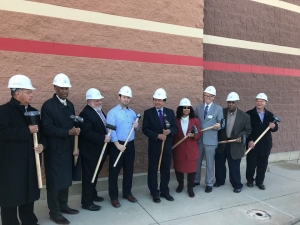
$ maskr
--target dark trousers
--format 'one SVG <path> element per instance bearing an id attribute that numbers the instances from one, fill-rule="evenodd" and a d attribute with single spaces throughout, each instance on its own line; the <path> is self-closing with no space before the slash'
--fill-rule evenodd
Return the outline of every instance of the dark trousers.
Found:
<path id="1" fill-rule="evenodd" d="M 94 205 L 93 201 L 97 196 L 97 192 L 96 188 L 98 177 L 99 174 L 102 168 L 106 158 L 107 154 L 105 153 L 103 157 L 96 175 L 94 183 L 91 183 L 94 173 L 95 169 L 97 165 L 97 161 L 91 161 L 83 157 L 81 158 L 82 170 L 82 189 L 81 204 L 87 206 Z"/>
<path id="2" fill-rule="evenodd" d="M 127 197 L 133 194 L 131 193 L 132 185 L 133 171 L 135 155 L 135 150 L 134 141 L 129 141 L 126 146 L 126 149 L 122 154 L 115 168 L 114 166 L 113 166 L 120 152 L 113 143 L 110 148 L 109 167 L 109 195 L 112 201 L 113 200 L 117 200 L 119 195 L 118 188 L 118 176 L 122 168 L 123 168 L 123 177 L 122 192 L 124 197 Z M 119 142 L 120 144 L 124 144 L 124 142 L 120 141 Z"/>
<path id="3" fill-rule="evenodd" d="M 50 211 L 49 213 L 50 217 L 54 217 L 60 215 L 60 210 L 67 209 L 68 209 L 68 204 L 67 206 L 68 200 L 68 194 L 69 190 L 68 188 L 55 192 L 51 192 L 47 191 L 47 199 L 48 207 Z"/>
<path id="4" fill-rule="evenodd" d="M 220 153 L 216 152 L 215 157 L 215 171 L 216 183 L 218 183 L 222 185 L 225 183 L 226 175 L 226 166 L 225 164 L 227 159 L 229 170 L 229 174 L 230 182 L 233 188 L 238 189 L 240 189 L 244 186 L 241 182 L 240 165 L 241 159 L 235 159 L 235 160 L 232 158 L 230 148 L 231 144 L 227 143 L 223 152 L 224 153 Z"/>
<path id="5" fill-rule="evenodd" d="M 188 173 L 187 176 L 187 185 L 188 189 L 193 189 L 194 181 L 196 174 L 196 172 L 192 172 L 194 173 Z M 179 172 L 175 170 L 176 180 L 177 178 L 178 184 L 179 186 L 183 187 L 184 183 L 184 173 Z"/>
<path id="6" fill-rule="evenodd" d="M 19 212 L 19 217 L 22 224 L 23 225 L 35 225 L 38 221 L 38 220 L 34 213 L 34 202 L 32 202 L 16 207 L 1 207 L 1 217 L 2 225 L 19 225 L 18 215 L 17 215 Z"/>
<path id="7" fill-rule="evenodd" d="M 249 183 L 253 183 L 254 180 L 255 180 L 256 185 L 258 185 L 263 184 L 265 176 L 265 174 L 268 164 L 268 160 L 269 156 L 261 156 L 254 154 L 249 153 L 247 156 L 246 161 L 247 161 L 246 174 L 246 178 Z M 256 171 L 256 175 L 255 179 L 254 179 L 254 175 Z"/>
<path id="8" fill-rule="evenodd" d="M 160 191 L 163 194 L 168 195 L 169 193 L 169 189 L 168 185 L 170 180 L 170 174 L 171 158 L 172 154 L 163 154 L 162 157 L 160 169 L 160 190 L 158 190 L 158 182 L 157 180 L 158 166 L 160 155 L 153 155 L 148 153 L 148 187 L 152 196 L 158 196 Z"/>

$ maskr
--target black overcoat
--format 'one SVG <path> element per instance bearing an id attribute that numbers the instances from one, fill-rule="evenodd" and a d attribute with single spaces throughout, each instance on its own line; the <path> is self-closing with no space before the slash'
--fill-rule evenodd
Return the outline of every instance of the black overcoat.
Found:
<path id="1" fill-rule="evenodd" d="M 247 111 L 246 113 L 250 115 L 252 131 L 250 135 L 249 135 L 247 139 L 247 144 L 250 140 L 255 141 L 265 130 L 269 125 L 269 123 L 274 121 L 273 115 L 274 114 L 269 111 L 265 109 L 265 113 L 263 123 L 262 123 L 255 107 L 251 110 Z M 251 150 L 248 154 L 248 155 L 252 154 L 262 156 L 266 156 L 270 155 L 271 150 L 272 146 L 272 137 L 271 132 L 275 132 L 278 130 L 278 126 L 276 122 L 275 124 L 275 128 L 274 129 L 270 129 L 255 146 L 255 148 Z"/>
<path id="2" fill-rule="evenodd" d="M 46 101 L 43 105 L 41 111 L 41 117 L 43 132 L 47 139 L 47 148 L 44 152 L 45 156 L 44 158 L 45 162 L 46 184 L 48 191 L 53 192 L 61 190 L 70 187 L 72 184 L 73 156 L 74 136 L 69 135 L 69 131 L 74 125 L 74 121 L 70 117 L 71 115 L 75 115 L 74 105 L 67 99 L 67 106 L 63 105 L 56 96 L 54 93 L 53 98 Z"/>
<path id="3" fill-rule="evenodd" d="M 84 121 L 81 125 L 80 123 L 81 132 L 79 136 L 79 143 L 80 155 L 86 159 L 92 162 L 97 162 L 104 144 L 104 141 L 106 133 L 106 129 L 104 124 L 97 112 L 91 107 L 88 104 L 79 115 L 81 117 L 85 120 Z M 108 145 L 106 148 L 106 153 L 108 150 Z M 103 112 L 104 116 L 106 115 Z"/>
<path id="4" fill-rule="evenodd" d="M 24 116 L 25 110 L 24 105 L 20 105 L 20 102 L 13 98 L 7 103 L 0 106 L 0 207 L 15 207 L 38 200 L 40 196 L 40 191 L 38 187 L 35 160 L 33 141 L 33 137 L 29 129 L 30 121 Z M 26 111 L 38 111 L 29 105 Z M 38 125 L 40 121 L 38 116 L 37 117 Z"/>

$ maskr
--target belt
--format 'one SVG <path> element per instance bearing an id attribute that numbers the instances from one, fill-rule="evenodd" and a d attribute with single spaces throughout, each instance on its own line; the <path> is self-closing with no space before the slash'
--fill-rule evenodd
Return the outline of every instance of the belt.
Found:
<path id="1" fill-rule="evenodd" d="M 118 141 L 120 144 L 124 144 L 125 142 L 126 141 L 122 141 L 118 140 Z M 133 140 L 129 141 L 128 140 L 127 144 L 133 143 L 135 141 Z"/>

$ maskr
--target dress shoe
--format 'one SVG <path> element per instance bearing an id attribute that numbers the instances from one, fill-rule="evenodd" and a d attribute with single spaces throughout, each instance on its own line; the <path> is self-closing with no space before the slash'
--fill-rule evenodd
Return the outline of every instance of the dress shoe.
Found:
<path id="1" fill-rule="evenodd" d="M 121 207 L 121 205 L 118 200 L 111 200 L 111 203 L 113 207 L 117 208 Z"/>
<path id="2" fill-rule="evenodd" d="M 177 188 L 176 187 L 176 192 L 179 193 L 181 193 L 183 189 L 183 184 L 179 184 Z"/>
<path id="3" fill-rule="evenodd" d="M 162 202 L 161 201 L 159 197 L 160 196 L 153 196 L 153 202 L 158 203 Z"/>
<path id="4" fill-rule="evenodd" d="M 217 187 L 219 187 L 223 185 L 224 184 L 222 184 L 215 182 L 216 183 L 212 186 Z"/>
<path id="5" fill-rule="evenodd" d="M 89 206 L 83 205 L 82 204 L 82 208 L 90 211 L 99 211 L 101 208 L 101 206 L 93 204 Z"/>
<path id="6" fill-rule="evenodd" d="M 66 214 L 70 214 L 70 215 L 74 214 L 78 214 L 79 212 L 79 211 L 74 209 L 68 208 L 66 209 L 61 209 L 60 212 Z"/>
<path id="7" fill-rule="evenodd" d="M 97 196 L 92 200 L 95 202 L 103 202 L 104 200 L 105 199 L 99 196 Z"/>
<path id="8" fill-rule="evenodd" d="M 265 190 L 265 186 L 262 184 L 257 185 L 257 183 L 256 186 L 259 186 L 257 187 L 261 190 Z"/>
<path id="9" fill-rule="evenodd" d="M 240 193 L 242 189 L 234 189 L 233 192 L 236 193 Z"/>
<path id="10" fill-rule="evenodd" d="M 195 182 L 194 183 L 193 187 L 198 186 L 200 185 L 200 181 L 199 183 Z"/>
<path id="11" fill-rule="evenodd" d="M 50 216 L 50 220 L 54 221 L 56 224 L 70 224 L 70 223 L 66 218 L 61 215 L 57 215 L 59 216 L 51 217 Z"/>
<path id="12" fill-rule="evenodd" d="M 247 186 L 249 187 L 253 187 L 254 186 L 252 182 L 247 182 Z"/>
<path id="13" fill-rule="evenodd" d="M 132 195 L 130 195 L 126 197 L 124 195 L 123 198 L 128 200 L 128 201 L 133 203 L 137 202 L 137 199 Z"/>
<path id="14" fill-rule="evenodd" d="M 212 192 L 212 187 L 211 186 L 207 186 L 205 190 L 206 193 L 208 193 Z"/>
<path id="15" fill-rule="evenodd" d="M 169 201 L 174 201 L 174 198 L 168 194 L 162 194 L 161 192 L 160 197 L 162 197 Z"/>
<path id="16" fill-rule="evenodd" d="M 188 188 L 188 193 L 189 197 L 194 197 L 195 195 L 192 188 Z"/>

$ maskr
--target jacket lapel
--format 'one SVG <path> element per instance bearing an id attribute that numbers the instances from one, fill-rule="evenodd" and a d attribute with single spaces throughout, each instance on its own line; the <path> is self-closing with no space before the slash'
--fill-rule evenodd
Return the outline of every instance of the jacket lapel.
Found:
<path id="1" fill-rule="evenodd" d="M 155 107 L 154 106 L 152 110 L 153 116 L 159 125 L 162 127 L 159 116 L 158 115 L 157 111 Z M 165 113 L 165 111 L 162 112 Z"/>

